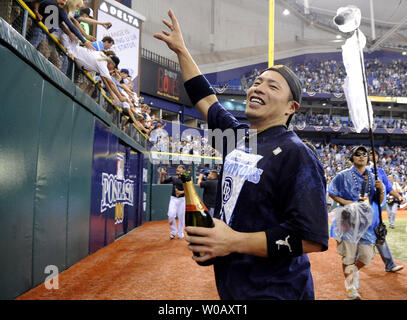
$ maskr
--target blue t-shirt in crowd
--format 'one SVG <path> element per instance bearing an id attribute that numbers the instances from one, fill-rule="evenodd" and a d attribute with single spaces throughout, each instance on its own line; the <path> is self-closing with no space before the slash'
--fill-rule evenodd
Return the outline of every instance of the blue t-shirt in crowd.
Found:
<path id="1" fill-rule="evenodd" d="M 293 131 L 289 131 L 283 126 L 276 126 L 257 134 L 257 153 L 250 149 L 250 142 L 246 145 L 238 143 L 237 147 L 228 154 L 223 153 L 224 163 L 220 174 L 215 213 L 215 217 L 223 219 L 230 227 L 239 232 L 259 232 L 280 226 L 302 239 L 320 243 L 325 251 L 328 246 L 328 228 L 326 198 L 326 182 L 322 165 L 316 156 Z M 214 266 L 217 287 L 221 299 L 314 299 L 314 289 L 309 260 L 306 254 L 293 258 L 289 257 L 278 259 L 266 258 L 245 254 L 233 253 L 227 256 L 216 258 Z M 214 103 L 208 111 L 208 123 L 210 129 L 248 129 L 247 125 L 239 122 L 218 103 Z"/>
<path id="2" fill-rule="evenodd" d="M 120 84 L 112 75 L 111 79 L 115 84 L 119 92 L 121 93 L 123 90 L 120 86 Z"/>
<path id="3" fill-rule="evenodd" d="M 385 187 L 386 194 L 389 194 L 393 189 L 392 183 L 389 181 L 387 176 L 385 172 L 382 168 L 378 167 L 377 168 L 377 173 L 378 179 L 382 181 Z M 369 169 L 373 174 L 374 170 L 373 168 L 372 168 Z"/>
<path id="4" fill-rule="evenodd" d="M 104 46 L 102 41 L 96 41 L 92 43 L 92 46 L 98 51 L 104 50 Z"/>

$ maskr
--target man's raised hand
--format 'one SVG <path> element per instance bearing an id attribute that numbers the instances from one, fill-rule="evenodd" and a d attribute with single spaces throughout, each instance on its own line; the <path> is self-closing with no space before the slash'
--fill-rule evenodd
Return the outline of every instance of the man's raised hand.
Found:
<path id="1" fill-rule="evenodd" d="M 185 44 L 182 35 L 180 27 L 178 21 L 175 16 L 172 10 L 169 8 L 168 14 L 171 20 L 171 23 L 164 19 L 162 21 L 169 29 L 169 31 L 163 30 L 162 29 L 162 33 L 154 33 L 153 37 L 162 41 L 166 43 L 169 48 L 176 53 L 178 53 L 185 48 Z"/>

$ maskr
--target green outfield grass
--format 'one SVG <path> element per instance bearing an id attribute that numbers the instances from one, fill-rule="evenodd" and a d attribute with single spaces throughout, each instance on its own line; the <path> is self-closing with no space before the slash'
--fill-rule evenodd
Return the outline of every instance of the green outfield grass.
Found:
<path id="1" fill-rule="evenodd" d="M 394 259 L 402 262 L 407 263 L 407 218 L 400 218 L 396 217 L 395 229 L 389 228 L 389 224 L 388 219 L 382 219 L 387 228 L 388 232 L 386 239 L 391 251 L 392 255 Z M 329 231 L 331 227 L 331 222 L 329 222 Z"/>
<path id="2" fill-rule="evenodd" d="M 407 218 L 399 218 L 398 219 L 396 215 L 395 229 L 390 229 L 389 226 L 388 219 L 383 219 L 383 222 L 387 225 L 388 233 L 386 239 L 389 246 L 394 259 L 402 262 L 407 263 Z"/>

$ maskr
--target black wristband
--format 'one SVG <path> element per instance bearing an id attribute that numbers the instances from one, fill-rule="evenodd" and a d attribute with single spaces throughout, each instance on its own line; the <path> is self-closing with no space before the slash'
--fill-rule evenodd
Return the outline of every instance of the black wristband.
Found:
<path id="1" fill-rule="evenodd" d="M 303 255 L 302 239 L 296 236 L 291 232 L 282 227 L 278 226 L 265 231 L 267 240 L 267 245 L 268 255 L 270 259 L 277 260 L 288 258 L 292 258 Z"/>
<path id="2" fill-rule="evenodd" d="M 215 92 L 207 80 L 203 75 L 199 75 L 195 77 L 190 79 L 184 83 L 184 86 L 187 93 L 193 105 L 194 105 L 202 99 L 210 95 L 215 94 L 217 94 Z"/>

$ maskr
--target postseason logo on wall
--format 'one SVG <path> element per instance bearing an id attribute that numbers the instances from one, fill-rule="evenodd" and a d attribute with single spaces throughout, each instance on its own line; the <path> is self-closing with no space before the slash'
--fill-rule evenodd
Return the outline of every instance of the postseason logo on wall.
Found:
<path id="1" fill-rule="evenodd" d="M 124 179 L 124 156 L 120 154 L 117 154 L 117 170 L 116 175 L 106 173 L 102 173 L 102 193 L 101 208 L 100 212 L 102 213 L 109 208 L 115 208 L 115 224 L 122 223 L 124 214 L 123 213 L 124 206 L 127 205 L 134 206 L 134 181 L 129 179 Z"/>

